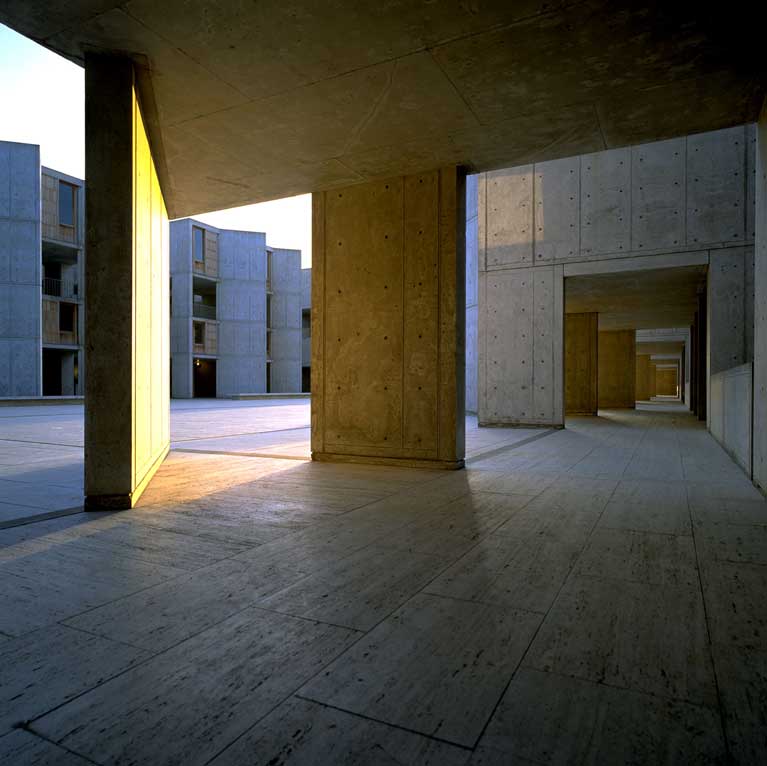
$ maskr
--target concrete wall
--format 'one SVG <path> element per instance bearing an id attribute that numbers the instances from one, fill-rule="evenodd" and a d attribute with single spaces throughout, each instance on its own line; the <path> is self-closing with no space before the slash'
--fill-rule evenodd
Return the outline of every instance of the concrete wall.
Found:
<path id="1" fill-rule="evenodd" d="M 755 296 L 754 368 L 753 433 L 753 479 L 762 490 L 767 492 L 767 101 L 765 101 L 758 125 L 755 171 L 755 263 L 754 274 Z"/>
<path id="2" fill-rule="evenodd" d="M 301 254 L 300 250 L 273 248 L 272 271 L 271 326 L 271 393 L 301 392 L 302 343 L 302 314 Z"/>
<path id="3" fill-rule="evenodd" d="M 598 402 L 598 313 L 574 313 L 565 315 L 565 413 L 597 414 Z"/>
<path id="4" fill-rule="evenodd" d="M 217 396 L 224 397 L 244 393 L 259 393 L 265 391 L 266 369 L 266 242 L 264 233 L 223 230 L 218 230 L 219 280 L 217 291 L 218 346 L 217 357 Z"/>
<path id="5" fill-rule="evenodd" d="M 486 173 L 479 176 L 479 403 L 480 421 L 485 424 L 561 424 L 561 343 L 563 332 L 557 289 L 562 276 L 613 271 L 618 263 L 636 269 L 668 267 L 730 258 L 743 263 L 744 292 L 738 297 L 745 317 L 748 311 L 748 252 L 754 238 L 754 217 L 750 210 L 755 188 L 751 181 L 756 153 L 751 149 L 755 128 L 750 125 Z M 544 391 L 554 396 L 543 406 L 537 406 L 531 395 L 543 396 Z M 534 306 L 536 326 L 529 320 Z M 749 343 L 747 332 L 743 337 L 744 350 Z M 535 376 L 529 368 L 535 358 Z"/>
<path id="6" fill-rule="evenodd" d="M 41 396 L 41 269 L 40 172 L 39 146 L 7 142 L 0 142 L 0 396 Z"/>
<path id="7" fill-rule="evenodd" d="M 314 459 L 377 461 L 392 461 L 454 468 L 463 465 L 465 373 L 464 367 L 465 309 L 465 185 L 463 175 L 456 167 L 315 194 L 313 199 L 312 350 L 312 447 Z"/>
<path id="8" fill-rule="evenodd" d="M 302 316 L 304 311 L 311 311 L 311 268 L 305 268 L 301 270 L 301 302 Z M 302 367 L 311 367 L 311 324 L 309 321 L 309 326 L 304 329 L 302 320 L 301 359 Z"/>
<path id="9" fill-rule="evenodd" d="M 636 400 L 636 354 L 635 331 L 630 330 L 598 332 L 598 396 L 599 408 L 634 408 Z"/>
<path id="10" fill-rule="evenodd" d="M 745 471 L 750 477 L 752 473 L 752 440 L 753 364 L 747 363 L 712 375 L 710 389 L 710 415 L 709 428 L 712 434 Z"/>
<path id="11" fill-rule="evenodd" d="M 134 86 L 133 66 L 129 60 L 108 55 L 86 54 L 86 163 L 89 170 L 87 208 L 87 248 L 90 260 L 99 266 L 87 270 L 88 305 L 86 358 L 88 369 L 85 415 L 85 498 L 88 507 L 132 507 L 169 450 L 169 236 L 167 215 Z"/>
<path id="12" fill-rule="evenodd" d="M 170 319 L 170 339 L 172 374 L 171 378 L 172 386 L 171 395 L 175 398 L 191 398 L 193 394 L 192 311 L 192 259 L 191 218 L 170 222 L 170 256 L 172 307 Z"/>
<path id="13" fill-rule="evenodd" d="M 41 167 L 40 184 L 43 197 L 41 202 L 42 218 L 42 254 L 43 268 L 41 276 L 45 276 L 45 265 L 50 259 L 59 260 L 64 246 L 74 261 L 70 263 L 61 263 L 61 279 L 65 282 L 78 284 L 78 296 L 65 298 L 65 302 L 77 302 L 77 352 L 61 354 L 62 366 L 62 395 L 82 395 L 85 387 L 84 345 L 85 325 L 85 258 L 84 243 L 85 221 L 85 186 L 83 180 L 47 167 Z M 73 229 L 59 225 L 58 203 L 59 181 L 65 181 L 76 188 L 76 201 L 75 205 L 76 223 Z M 74 384 L 74 359 L 78 359 L 78 378 L 76 388 Z M 43 333 L 43 346 L 46 341 Z M 54 250 L 51 254 L 51 244 Z"/>
<path id="14" fill-rule="evenodd" d="M 478 407 L 477 391 L 478 387 L 478 229 L 478 175 L 467 175 L 466 184 L 466 339 L 466 395 L 465 406 L 467 412 L 477 413 Z"/>

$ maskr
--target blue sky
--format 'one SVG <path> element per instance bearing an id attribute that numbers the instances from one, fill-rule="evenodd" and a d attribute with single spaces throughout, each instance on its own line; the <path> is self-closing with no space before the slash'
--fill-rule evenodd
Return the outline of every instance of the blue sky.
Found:
<path id="1" fill-rule="evenodd" d="M 0 105 L 0 140 L 40 144 L 42 164 L 81 179 L 84 175 L 84 70 L 0 24 Z M 311 265 L 311 195 L 301 196 L 197 216 L 196 217 L 217 227 L 267 232 L 267 241 L 273 246 L 302 249 L 302 266 Z"/>

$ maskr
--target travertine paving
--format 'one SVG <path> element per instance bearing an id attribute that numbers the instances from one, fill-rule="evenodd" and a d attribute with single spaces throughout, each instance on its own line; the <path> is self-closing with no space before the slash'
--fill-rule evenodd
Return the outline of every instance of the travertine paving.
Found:
<path id="1" fill-rule="evenodd" d="M 28 519 L 83 507 L 83 405 L 78 405 L 0 406 L 0 528 Z M 171 401 L 171 448 L 180 452 L 284 458 L 307 460 L 310 455 L 310 405 L 308 397 L 251 400 L 199 399 Z M 476 456 L 513 443 L 539 438 L 547 432 L 540 429 L 478 429 L 476 416 L 466 416 L 466 456 Z"/>
<path id="2" fill-rule="evenodd" d="M 477 766 L 490 764 L 763 763 L 767 754 L 767 502 L 691 415 L 667 409 L 611 412 L 570 421 L 567 430 L 483 444 L 465 470 L 451 473 L 358 465 L 315 464 L 299 459 L 174 450 L 134 511 L 109 514 L 78 514 L 0 530 L 0 764 L 215 764 L 420 764 Z"/>

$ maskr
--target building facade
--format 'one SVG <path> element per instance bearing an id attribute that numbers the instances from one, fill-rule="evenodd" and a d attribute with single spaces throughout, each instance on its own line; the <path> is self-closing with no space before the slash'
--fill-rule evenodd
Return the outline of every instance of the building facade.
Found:
<path id="1" fill-rule="evenodd" d="M 0 397 L 70 396 L 82 394 L 84 385 L 83 350 L 84 185 L 82 180 L 41 166 L 39 146 L 30 144 L 0 142 Z"/>
<path id="2" fill-rule="evenodd" d="M 170 223 L 171 261 L 171 389 L 173 398 L 222 397 L 251 393 L 300 392 L 302 371 L 301 321 L 301 251 L 269 247 L 264 233 L 218 229 L 193 219 L 182 219 Z"/>
<path id="3" fill-rule="evenodd" d="M 226 396 L 251 393 L 308 391 L 310 270 L 301 270 L 301 251 L 269 247 L 264 233 L 217 229 L 190 218 L 170 223 L 171 301 L 171 391 L 173 397 Z M 84 336 L 84 181 L 41 166 L 39 145 L 0 141 L 0 397 L 74 396 L 84 394 L 83 340 Z"/>

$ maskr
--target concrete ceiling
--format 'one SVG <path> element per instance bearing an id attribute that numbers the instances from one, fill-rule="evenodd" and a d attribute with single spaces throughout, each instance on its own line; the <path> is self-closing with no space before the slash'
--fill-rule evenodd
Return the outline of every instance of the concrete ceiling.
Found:
<path id="1" fill-rule="evenodd" d="M 634 329 L 653 329 L 688 326 L 692 323 L 697 305 L 698 288 L 705 285 L 707 266 L 687 266 L 676 268 L 667 268 L 599 275 L 568 277 L 565 281 L 565 309 L 566 313 L 599 312 L 599 330 Z"/>
<path id="2" fill-rule="evenodd" d="M 181 216 L 451 164 L 486 170 L 729 126 L 755 120 L 764 94 L 765 59 L 752 5 L 717 4 L 715 13 L 704 3 L 508 0 L 333 0 L 311 3 L 294 0 L 129 0 L 3 0 L 0 21 L 80 64 L 89 49 L 127 52 L 148 70 L 143 96 L 156 105 L 156 123 L 151 124 L 153 146 L 166 157 L 162 183 L 171 216 Z"/>

